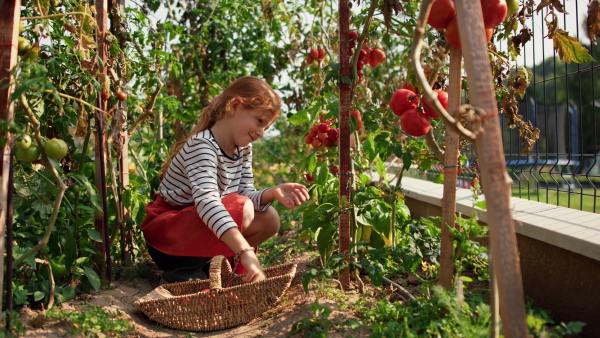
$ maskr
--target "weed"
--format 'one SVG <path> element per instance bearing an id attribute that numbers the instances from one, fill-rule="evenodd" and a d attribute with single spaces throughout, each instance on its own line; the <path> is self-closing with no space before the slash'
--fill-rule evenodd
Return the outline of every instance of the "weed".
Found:
<path id="1" fill-rule="evenodd" d="M 61 320 L 67 319 L 71 321 L 70 333 L 75 336 L 100 337 L 108 333 L 112 334 L 118 337 L 123 333 L 135 330 L 128 320 L 117 318 L 122 315 L 120 311 L 113 313 L 107 312 L 100 307 L 88 305 L 88 311 L 80 313 L 61 310 L 54 308 L 46 312 L 46 317 Z"/>

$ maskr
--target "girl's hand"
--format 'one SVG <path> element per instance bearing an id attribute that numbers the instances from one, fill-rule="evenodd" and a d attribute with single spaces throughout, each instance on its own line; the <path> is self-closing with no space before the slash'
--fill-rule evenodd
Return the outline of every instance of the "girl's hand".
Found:
<path id="1" fill-rule="evenodd" d="M 240 258 L 242 264 L 247 272 L 245 276 L 242 279 L 243 282 L 256 282 L 261 281 L 267 279 L 258 260 L 255 253 L 251 250 L 243 253 Z"/>
<path id="2" fill-rule="evenodd" d="M 284 206 L 290 209 L 293 209 L 297 206 L 301 205 L 302 203 L 310 198 L 307 188 L 303 185 L 296 183 L 285 183 L 271 188 L 274 199 L 278 200 Z"/>

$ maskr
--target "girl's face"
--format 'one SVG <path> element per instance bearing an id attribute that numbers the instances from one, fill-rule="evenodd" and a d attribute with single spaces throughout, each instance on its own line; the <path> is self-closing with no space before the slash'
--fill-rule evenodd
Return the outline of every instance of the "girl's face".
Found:
<path id="1" fill-rule="evenodd" d="M 245 108 L 240 104 L 235 108 L 232 128 L 233 128 L 232 132 L 234 139 L 235 145 L 239 147 L 244 147 L 257 140 L 263 137 L 266 129 L 272 124 L 274 119 L 269 112 L 259 111 Z"/>

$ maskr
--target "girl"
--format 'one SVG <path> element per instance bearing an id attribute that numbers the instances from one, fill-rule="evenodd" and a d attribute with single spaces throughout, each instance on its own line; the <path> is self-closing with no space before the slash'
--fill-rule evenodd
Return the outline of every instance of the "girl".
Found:
<path id="1" fill-rule="evenodd" d="M 252 171 L 252 148 L 251 143 L 263 137 L 265 131 L 279 115 L 281 99 L 269 85 L 256 77 L 247 76 L 238 79 L 231 84 L 202 111 L 199 122 L 193 129 L 190 137 L 176 144 L 170 157 L 163 165 L 160 184 L 154 200 L 146 206 L 147 215 L 142 225 L 142 230 L 151 256 L 163 273 L 163 281 L 172 282 L 207 278 L 210 258 L 220 254 L 241 263 L 237 273 L 247 272 L 243 282 L 253 282 L 264 280 L 265 276 L 255 253 L 255 248 L 277 233 L 280 225 L 279 214 L 270 204 L 276 199 L 287 208 L 293 209 L 309 198 L 307 187 L 296 183 L 287 183 L 258 191 L 254 187 Z"/>

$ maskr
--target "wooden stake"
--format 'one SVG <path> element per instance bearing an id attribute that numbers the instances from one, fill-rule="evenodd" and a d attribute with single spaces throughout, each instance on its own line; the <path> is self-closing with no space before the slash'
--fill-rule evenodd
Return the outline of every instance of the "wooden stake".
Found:
<path id="1" fill-rule="evenodd" d="M 481 173 L 484 193 L 487 201 L 488 221 L 490 232 L 490 247 L 494 262 L 493 267 L 497 282 L 503 330 L 506 337 L 528 337 L 528 332 L 520 267 L 519 263 L 515 229 L 510 208 L 510 181 L 506 172 L 505 159 L 492 75 L 485 36 L 480 0 L 464 0 L 455 2 L 460 35 L 469 85 L 469 95 L 471 104 L 487 112 L 487 116 L 482 116 L 484 132 L 476 138 L 476 146 Z"/>
<path id="2" fill-rule="evenodd" d="M 14 120 L 14 104 L 9 100 L 13 90 L 13 86 L 4 87 L 11 82 L 13 78 L 9 71 L 13 69 L 17 62 L 19 25 L 21 0 L 5 0 L 0 2 L 0 119 L 7 121 Z M 2 152 L 0 165 L 2 174 L 0 190 L 0 252 L 4 253 L 5 249 L 5 227 L 7 222 L 12 222 L 12 219 L 7 219 L 7 201 L 13 197 L 8 195 L 9 187 L 9 183 L 12 179 L 12 169 L 11 165 L 12 149 L 14 138 L 12 133 L 5 134 L 6 142 Z M 0 257 L 0 272 L 4 271 L 4 254 Z M 4 278 L 4 273 L 0 273 L 0 291 L 3 290 Z M 2 305 L 0 301 L 0 314 L 2 311 Z"/>
<path id="3" fill-rule="evenodd" d="M 442 225 L 439 284 L 447 290 L 453 290 L 454 261 L 453 258 L 454 242 L 454 236 L 448 227 L 456 227 L 455 221 L 456 213 L 456 192 L 458 167 L 458 158 L 460 137 L 452 127 L 446 125 L 446 143 L 443 176 L 444 174 L 444 185 L 442 205 Z M 462 59 L 462 51 L 451 46 L 450 55 L 450 68 L 448 92 L 449 99 L 448 106 L 448 110 L 451 116 L 456 119 L 458 117 L 456 109 L 461 105 Z"/>
<path id="4" fill-rule="evenodd" d="M 349 25 L 350 13 L 349 0 L 339 0 L 339 53 L 340 70 L 339 89 L 339 123 L 340 131 L 339 154 L 340 167 L 339 182 L 339 194 L 340 206 L 346 206 L 350 201 L 350 192 L 347 187 L 351 186 L 351 177 L 352 173 L 350 153 L 350 116 L 349 116 L 351 97 L 351 82 L 349 81 L 351 72 L 350 66 L 349 47 Z M 348 254 L 350 241 L 350 213 L 344 213 L 339 216 L 339 246 L 340 254 Z M 347 267 L 340 278 L 341 285 L 344 290 L 349 289 L 350 283 L 350 277 L 349 270 Z"/>

